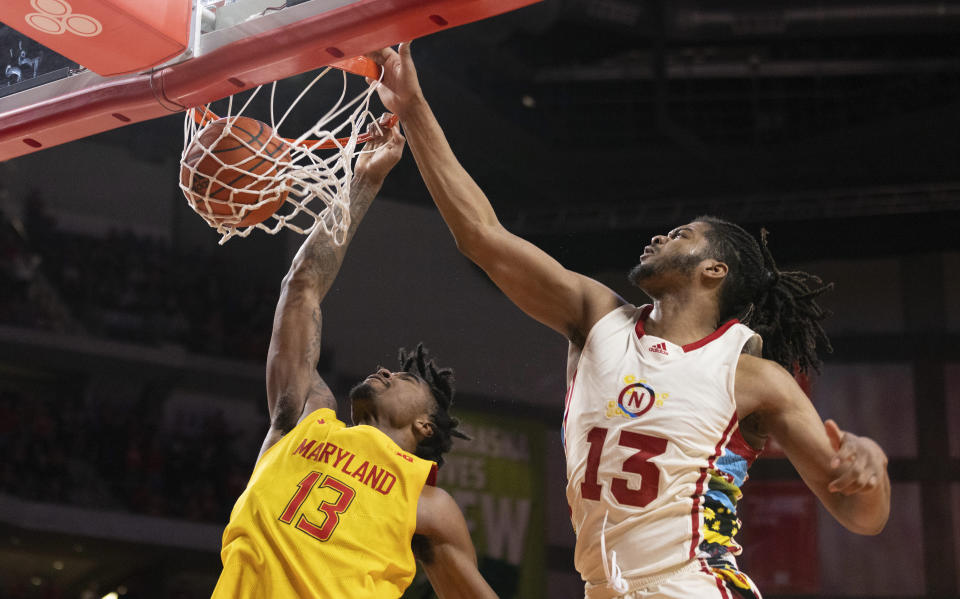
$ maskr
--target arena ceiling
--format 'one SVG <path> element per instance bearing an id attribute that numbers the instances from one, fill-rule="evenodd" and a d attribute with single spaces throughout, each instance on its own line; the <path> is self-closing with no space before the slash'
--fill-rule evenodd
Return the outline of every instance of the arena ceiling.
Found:
<path id="1" fill-rule="evenodd" d="M 462 162 L 486 191 L 506 224 L 573 262 L 595 252 L 628 250 L 638 239 L 704 212 L 719 213 L 744 222 L 780 226 L 792 242 L 841 237 L 839 252 L 893 252 L 886 240 L 908 228 L 950 233 L 960 221 L 960 3 L 888 1 L 801 2 L 672 0 L 547 0 L 516 12 L 418 40 L 413 46 L 423 87 Z M 130 147 L 132 156 L 162 161 L 181 147 L 179 116 L 104 133 L 101 140 Z M 429 203 L 413 162 L 408 155 L 388 181 L 384 192 L 405 202 Z M 927 235 L 917 248 L 936 249 L 956 243 Z M 145 134 L 159 141 L 154 145 L 141 144 Z"/>
<path id="2" fill-rule="evenodd" d="M 960 224 L 960 8 L 957 2 L 841 2 L 549 0 L 524 11 L 420 41 L 414 46 L 425 89 L 460 156 L 514 229 L 540 242 L 574 266 L 595 261 L 595 255 L 621 255 L 624 265 L 635 259 L 636 239 L 706 212 L 777 229 L 783 244 L 799 253 L 884 254 L 956 246 L 954 228 Z M 415 174 L 391 187 L 394 194 L 420 196 Z M 920 232 L 910 244 L 890 243 L 910 231 Z"/>

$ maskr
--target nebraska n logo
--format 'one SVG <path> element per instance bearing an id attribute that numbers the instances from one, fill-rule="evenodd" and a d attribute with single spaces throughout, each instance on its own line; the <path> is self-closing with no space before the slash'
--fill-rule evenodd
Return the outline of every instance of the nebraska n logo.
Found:
<path id="1" fill-rule="evenodd" d="M 642 415 L 651 409 L 654 405 L 656 394 L 650 386 L 644 383 L 637 382 L 624 387 L 621 391 L 618 398 L 618 405 L 623 412 L 632 418 L 636 418 Z"/>

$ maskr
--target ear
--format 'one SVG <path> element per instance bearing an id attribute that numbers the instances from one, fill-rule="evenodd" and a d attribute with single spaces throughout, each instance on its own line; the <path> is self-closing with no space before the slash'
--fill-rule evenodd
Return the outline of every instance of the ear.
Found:
<path id="1" fill-rule="evenodd" d="M 719 283 L 727 276 L 728 271 L 728 267 L 724 262 L 713 259 L 706 259 L 702 265 L 702 272 L 704 276 L 713 281 Z"/>
<path id="2" fill-rule="evenodd" d="M 419 443 L 421 439 L 432 437 L 435 433 L 435 425 L 428 414 L 423 414 L 415 419 L 413 426 L 414 433 Z"/>

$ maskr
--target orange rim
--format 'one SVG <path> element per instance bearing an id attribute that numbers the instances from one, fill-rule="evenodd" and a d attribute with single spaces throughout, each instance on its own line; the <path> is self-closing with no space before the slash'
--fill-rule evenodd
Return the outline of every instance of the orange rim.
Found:
<path id="1" fill-rule="evenodd" d="M 332 63 L 328 66 L 371 79 L 378 79 L 380 75 L 380 67 L 372 60 L 364 56 L 360 56 Z M 280 138 L 290 144 L 317 149 L 335 149 L 349 143 L 350 137 L 336 138 L 336 142 L 329 140 L 321 143 L 317 140 L 308 139 L 297 142 L 297 140 L 289 138 Z M 199 127 L 203 127 L 221 117 L 206 107 L 193 110 L 193 118 Z M 387 129 L 394 127 L 399 120 L 396 114 L 388 114 L 380 118 L 378 122 L 380 127 Z M 362 133 L 357 138 L 357 143 L 366 143 L 373 137 L 373 133 Z"/>

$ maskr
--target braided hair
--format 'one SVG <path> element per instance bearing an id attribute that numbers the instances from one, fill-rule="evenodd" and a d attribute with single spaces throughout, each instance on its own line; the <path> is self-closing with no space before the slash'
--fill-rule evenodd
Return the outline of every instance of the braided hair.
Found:
<path id="1" fill-rule="evenodd" d="M 796 369 L 805 373 L 812 369 L 819 371 L 818 347 L 832 353 L 832 347 L 821 322 L 830 313 L 817 304 L 816 298 L 833 287 L 833 283 L 825 284 L 818 276 L 800 271 L 779 271 L 767 245 L 767 230 L 762 228 L 760 243 L 740 226 L 713 216 L 701 216 L 694 220 L 710 225 L 705 233 L 709 246 L 707 257 L 722 261 L 730 268 L 720 291 L 719 303 L 720 323 L 736 318 L 756 331 L 764 339 L 763 355 L 792 371 Z"/>
<path id="2" fill-rule="evenodd" d="M 438 368 L 423 344 L 419 343 L 414 351 L 408 352 L 402 347 L 399 351 L 400 370 L 410 373 L 422 379 L 428 385 L 438 408 L 429 416 L 435 430 L 434 434 L 421 440 L 416 448 L 415 455 L 424 459 L 435 461 L 440 466 L 444 464 L 443 454 L 451 450 L 453 437 L 469 440 L 469 436 L 457 429 L 460 420 L 451 416 L 449 412 L 454 393 L 454 378 L 452 368 Z"/>

